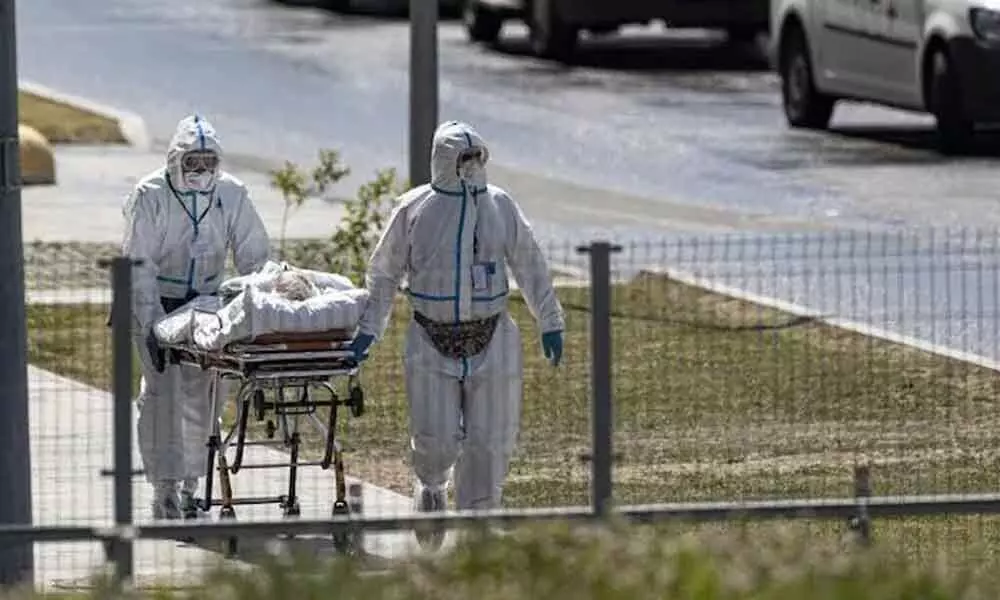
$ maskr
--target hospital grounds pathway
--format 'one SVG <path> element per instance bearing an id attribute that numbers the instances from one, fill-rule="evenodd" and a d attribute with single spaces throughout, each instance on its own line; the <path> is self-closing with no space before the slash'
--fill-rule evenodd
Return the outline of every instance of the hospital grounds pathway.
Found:
<path id="1" fill-rule="evenodd" d="M 877 494 L 990 492 L 1000 488 L 1000 460 L 995 373 L 990 369 L 830 327 L 817 320 L 702 290 L 650 271 L 614 286 L 615 451 L 615 500 L 630 503 L 763 498 L 840 497 L 849 494 L 852 464 L 861 460 L 873 465 Z M 120 169 L 106 156 L 79 149 L 64 151 L 64 177 L 80 185 L 25 190 L 25 238 L 44 241 L 29 245 L 26 266 L 30 301 L 29 313 L 37 523 L 111 520 L 110 483 L 96 474 L 110 465 L 110 374 L 106 276 L 96 265 L 97 257 L 113 251 L 120 236 L 122 173 L 141 173 L 162 163 L 161 156 L 123 151 Z M 589 289 L 561 286 L 560 295 L 569 315 L 564 366 L 554 371 L 540 359 L 533 323 L 516 293 L 511 306 L 525 336 L 525 401 L 523 433 L 507 490 L 510 506 L 552 507 L 588 503 L 588 468 L 580 458 L 589 448 Z M 405 408 L 399 350 L 406 309 L 400 305 L 385 341 L 377 346 L 364 374 L 369 409 L 365 416 L 349 421 L 347 471 L 367 482 L 366 512 L 410 511 L 408 471 L 405 458 Z M 878 542 L 919 560 L 932 560 L 940 550 L 952 561 L 995 559 L 1000 530 L 994 517 L 918 517 L 875 523 Z M 219 555 L 178 543 L 140 542 L 139 578 L 190 579 Z M 39 577 L 52 582 L 76 582 L 104 559 L 96 546 L 77 551 L 47 545 L 39 548 Z M 327 236 L 339 209 L 315 204 L 292 218 L 289 238 Z M 303 512 L 325 515 L 331 498 L 328 476 L 303 471 Z M 368 538 L 371 553 L 398 557 L 413 548 L 410 535 L 402 533 Z M 269 198 L 263 176 L 236 172 L 255 185 L 259 208 L 273 232 L 281 198 Z M 239 494 L 267 492 L 282 484 L 248 471 L 234 479 Z M 640 265 L 673 266 L 673 259 L 654 247 L 642 257 L 630 252 L 622 261 Z M 548 247 L 555 262 L 578 262 L 573 245 Z M 841 524 L 803 523 L 816 535 L 840 535 Z M 136 479 L 136 511 L 148 510 L 146 485 Z M 715 253 L 693 249 L 701 260 L 712 262 Z M 822 275 L 822 262 L 808 265 Z"/>

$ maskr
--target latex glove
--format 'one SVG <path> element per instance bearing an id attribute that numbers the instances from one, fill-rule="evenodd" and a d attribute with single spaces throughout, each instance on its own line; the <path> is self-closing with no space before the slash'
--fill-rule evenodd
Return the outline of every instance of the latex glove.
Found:
<path id="1" fill-rule="evenodd" d="M 543 332 L 542 339 L 542 345 L 545 358 L 549 360 L 553 366 L 558 366 L 561 360 L 563 348 L 563 331 Z"/>
<path id="2" fill-rule="evenodd" d="M 360 362 L 367 358 L 367 351 L 374 341 L 374 336 L 369 334 L 362 333 L 358 333 L 351 342 L 350 347 L 356 361 Z"/>
<path id="3" fill-rule="evenodd" d="M 145 341 L 146 347 L 156 371 L 160 373 L 164 372 L 166 364 L 166 356 L 165 352 L 161 347 L 152 329 L 147 332 Z"/>

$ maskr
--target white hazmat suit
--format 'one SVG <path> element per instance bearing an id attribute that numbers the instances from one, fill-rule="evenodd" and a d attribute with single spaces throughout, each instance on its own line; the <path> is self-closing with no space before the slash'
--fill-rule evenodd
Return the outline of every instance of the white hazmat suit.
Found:
<path id="1" fill-rule="evenodd" d="M 507 310 L 508 285 L 507 268 L 512 272 L 541 331 L 560 346 L 564 319 L 544 256 L 521 209 L 503 189 L 486 183 L 485 168 L 460 169 L 459 156 L 471 149 L 488 156 L 488 150 L 478 133 L 466 124 L 450 121 L 439 126 L 434 136 L 432 154 L 432 184 L 417 187 L 401 197 L 371 257 L 366 283 L 371 295 L 354 343 L 363 349 L 384 333 L 398 286 L 406 278 L 405 292 L 416 315 L 407 328 L 404 357 L 413 465 L 417 479 L 416 508 L 421 511 L 442 510 L 446 507 L 445 493 L 453 467 L 457 509 L 497 509 L 501 504 L 503 484 L 519 431 L 522 390 L 522 343 L 519 330 Z M 498 317 L 492 337 L 480 352 L 468 358 L 451 358 L 439 352 L 417 314 L 447 330 L 456 323 Z"/>
<path id="2" fill-rule="evenodd" d="M 151 339 L 151 329 L 158 319 L 198 295 L 215 294 L 222 279 L 227 254 L 231 250 L 239 274 L 248 274 L 260 268 L 269 259 L 270 238 L 243 182 L 217 168 L 223 151 L 213 125 L 197 115 L 181 119 L 168 149 L 166 166 L 144 177 L 135 187 L 123 206 L 126 219 L 123 254 L 144 262 L 134 270 L 133 295 L 133 337 L 140 357 L 142 378 L 138 404 L 138 442 L 147 480 L 154 486 L 154 518 L 194 517 L 193 496 L 199 478 L 206 474 L 206 449 L 209 421 L 210 372 L 191 367 L 162 364 L 162 356 Z M 205 155 L 215 155 L 212 168 L 189 169 L 185 157 L 199 159 Z"/>

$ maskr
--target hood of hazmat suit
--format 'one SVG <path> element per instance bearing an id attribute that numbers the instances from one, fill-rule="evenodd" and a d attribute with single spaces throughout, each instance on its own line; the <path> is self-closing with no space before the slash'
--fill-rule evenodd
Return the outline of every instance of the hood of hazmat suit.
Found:
<path id="1" fill-rule="evenodd" d="M 446 195 L 460 195 L 464 193 L 481 194 L 487 192 L 487 174 L 485 166 L 489 156 L 489 152 L 483 139 L 471 126 L 455 121 L 450 121 L 438 126 L 433 138 L 431 170 L 431 185 L 435 190 Z M 478 157 L 467 160 L 461 159 L 472 156 Z"/>
<path id="2" fill-rule="evenodd" d="M 184 118 L 179 122 L 168 149 L 167 156 L 167 173 L 171 183 L 178 192 L 210 194 L 218 179 L 218 166 L 201 173 L 186 172 L 182 166 L 183 158 L 190 153 L 198 154 L 209 153 L 214 154 L 221 163 L 223 152 L 221 143 L 212 124 L 198 115 L 193 115 Z"/>
<path id="3" fill-rule="evenodd" d="M 123 254 L 143 262 L 133 270 L 133 328 L 139 349 L 143 377 L 139 431 L 139 443 L 149 480 L 179 478 L 203 470 L 205 440 L 199 423 L 185 427 L 173 422 L 189 409 L 207 406 L 206 396 L 209 379 L 198 373 L 180 374 L 178 367 L 168 367 L 165 373 L 156 372 L 141 341 L 160 317 L 198 295 L 215 293 L 222 280 L 227 254 L 231 251 L 237 271 L 244 275 L 258 270 L 269 258 L 271 240 L 243 182 L 218 168 L 223 149 L 215 129 L 205 118 L 193 114 L 180 120 L 167 153 L 166 165 L 139 180 L 122 207 L 125 218 Z M 195 164 L 215 166 L 200 182 L 186 178 L 182 166 L 186 153 L 199 153 Z M 157 416 L 156 410 L 167 411 Z"/>
<path id="4" fill-rule="evenodd" d="M 405 280 L 405 292 L 419 320 L 446 327 L 430 326 L 410 320 L 404 356 L 410 412 L 414 468 L 421 487 L 417 491 L 418 510 L 439 504 L 425 499 L 439 497 L 463 441 L 463 461 L 456 469 L 456 498 L 460 508 L 494 508 L 499 502 L 500 489 L 518 428 L 522 373 L 520 332 L 506 310 L 510 287 L 508 272 L 512 273 L 541 332 L 564 330 L 564 314 L 555 294 L 546 259 L 522 210 L 504 190 L 487 182 L 485 164 L 489 153 L 483 138 L 467 124 L 451 120 L 439 126 L 433 138 L 431 183 L 417 187 L 401 196 L 370 259 L 366 282 L 370 295 L 358 332 L 380 338 L 385 329 L 399 285 Z M 486 333 L 486 344 L 474 354 L 455 358 L 438 351 L 429 333 L 433 328 L 455 331 L 455 325 L 476 321 L 496 322 Z M 459 159 L 473 155 L 471 162 Z"/>

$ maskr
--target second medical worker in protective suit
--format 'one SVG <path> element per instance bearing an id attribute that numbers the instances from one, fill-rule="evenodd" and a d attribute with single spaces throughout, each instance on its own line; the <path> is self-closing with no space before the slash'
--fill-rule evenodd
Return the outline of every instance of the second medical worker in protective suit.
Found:
<path id="1" fill-rule="evenodd" d="M 144 263 L 134 271 L 133 296 L 133 336 L 140 356 L 142 377 L 138 405 L 138 441 L 146 477 L 154 487 L 153 518 L 197 517 L 194 495 L 200 477 L 205 475 L 211 375 L 208 371 L 168 364 L 151 331 L 158 319 L 197 296 L 217 293 L 229 249 L 241 276 L 260 269 L 269 258 L 270 244 L 268 233 L 251 200 L 246 185 L 219 168 L 223 153 L 215 128 L 200 116 L 188 116 L 180 121 L 167 153 L 166 166 L 146 175 L 135 187 L 123 206 L 126 219 L 123 253 Z"/>
<path id="2" fill-rule="evenodd" d="M 407 332 L 404 357 L 413 465 L 418 482 L 415 501 L 420 512 L 446 509 L 446 488 L 454 466 L 457 509 L 497 509 L 520 424 L 522 385 L 522 343 L 519 330 L 507 310 L 509 266 L 539 327 L 544 355 L 557 365 L 561 357 L 564 318 L 544 256 L 521 209 L 503 189 L 487 183 L 485 167 L 489 151 L 480 135 L 467 124 L 452 121 L 441 124 L 433 137 L 432 182 L 403 194 L 371 257 L 366 283 L 371 296 L 353 344 L 359 359 L 386 328 L 397 289 L 404 277 L 414 315 Z"/>

